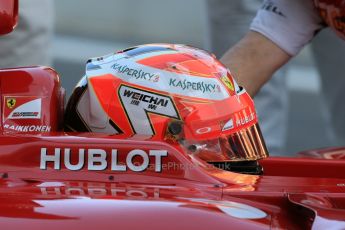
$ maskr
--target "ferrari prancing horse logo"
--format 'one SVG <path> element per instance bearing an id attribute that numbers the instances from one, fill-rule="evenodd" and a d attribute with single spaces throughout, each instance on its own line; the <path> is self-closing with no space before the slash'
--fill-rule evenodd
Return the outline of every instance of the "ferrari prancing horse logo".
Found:
<path id="1" fill-rule="evenodd" d="M 6 101 L 6 104 L 9 109 L 11 109 L 15 106 L 16 102 L 16 99 L 12 98 L 8 98 Z"/>

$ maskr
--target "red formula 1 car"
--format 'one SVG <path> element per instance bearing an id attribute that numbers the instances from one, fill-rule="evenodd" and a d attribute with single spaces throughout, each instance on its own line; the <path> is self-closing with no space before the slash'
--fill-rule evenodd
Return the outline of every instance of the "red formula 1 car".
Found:
<path id="1" fill-rule="evenodd" d="M 130 136 L 122 139 L 118 135 L 84 132 L 62 133 L 64 92 L 60 85 L 58 76 L 53 69 L 44 66 L 0 70 L 1 118 L 0 153 L 0 225 L 2 229 L 139 229 L 310 229 L 345 229 L 345 172 L 344 149 L 333 149 L 305 152 L 298 158 L 265 158 L 264 148 L 254 148 L 251 142 L 258 131 L 253 124 L 256 118 L 249 116 L 239 121 L 239 125 L 251 125 L 242 136 L 243 145 L 230 145 L 238 152 L 248 150 L 243 154 L 251 161 L 236 161 L 232 158 L 222 162 L 224 155 L 219 156 L 216 162 L 210 162 L 210 154 L 206 150 L 200 156 L 188 153 L 205 146 L 189 145 L 186 151 L 181 145 L 193 139 L 193 133 L 179 142 Z M 1 34 L 9 32 L 17 22 L 17 1 L 1 0 Z M 144 95 L 127 86 L 123 95 L 136 99 L 129 104 L 135 105 L 149 101 L 158 106 L 168 107 L 170 101 L 161 99 L 162 95 L 152 96 L 152 91 Z M 107 87 L 91 81 L 93 91 L 106 98 L 106 93 L 96 87 Z M 99 70 L 101 59 L 97 59 L 88 65 L 90 71 Z M 179 127 L 168 126 L 173 141 L 177 138 Z M 247 99 L 236 96 L 240 106 L 251 106 Z M 150 120 L 161 121 L 167 118 L 151 111 L 154 115 Z M 224 122 L 222 132 L 227 132 L 235 123 Z M 209 129 L 197 127 L 197 131 L 206 135 Z M 80 121 L 67 120 L 71 129 Z M 249 152 L 260 153 L 258 158 L 247 156 Z M 123 72 L 118 65 L 112 64 L 114 71 Z M 171 86 L 178 88 L 178 81 L 170 80 Z M 189 83 L 191 89 L 199 89 L 198 84 Z M 223 82 L 221 88 L 235 83 Z M 110 124 L 115 129 L 121 134 L 120 128 Z M 217 92 L 212 90 L 212 97 L 217 97 Z M 101 79 L 106 79 L 106 75 L 99 75 Z M 127 130 L 137 131 L 133 126 Z M 181 64 L 179 72 L 186 66 Z M 181 103 L 175 103 L 177 109 Z"/>

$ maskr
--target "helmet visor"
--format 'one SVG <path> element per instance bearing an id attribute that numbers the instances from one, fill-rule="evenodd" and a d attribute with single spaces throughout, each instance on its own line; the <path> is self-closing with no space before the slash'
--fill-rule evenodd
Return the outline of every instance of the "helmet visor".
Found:
<path id="1" fill-rule="evenodd" d="M 262 159 L 268 157 L 268 153 L 260 128 L 258 123 L 231 134 L 227 135 L 223 135 L 217 139 L 213 140 L 202 141 L 196 142 L 189 142 L 185 141 L 181 144 L 186 148 L 188 153 L 192 154 L 208 162 L 236 161 L 250 161 Z"/>

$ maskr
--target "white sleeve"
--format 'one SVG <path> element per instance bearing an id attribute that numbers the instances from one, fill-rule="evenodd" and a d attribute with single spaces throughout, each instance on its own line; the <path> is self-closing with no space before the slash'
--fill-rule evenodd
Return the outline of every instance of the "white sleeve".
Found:
<path id="1" fill-rule="evenodd" d="M 250 27 L 251 30 L 261 33 L 272 41 L 289 54 L 293 56 L 297 54 L 314 36 L 320 29 L 324 27 L 322 20 L 313 4 L 313 0 L 265 0 L 262 6 L 259 10 Z"/>

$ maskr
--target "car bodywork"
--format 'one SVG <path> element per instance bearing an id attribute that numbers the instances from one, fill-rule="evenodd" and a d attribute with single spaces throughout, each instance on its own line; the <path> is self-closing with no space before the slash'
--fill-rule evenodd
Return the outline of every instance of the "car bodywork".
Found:
<path id="1" fill-rule="evenodd" d="M 8 34 L 9 33 L 16 27 L 18 20 L 18 0 L 1 0 L 0 3 L 0 17 L 1 21 L 0 26 L 0 35 Z"/>
<path id="2" fill-rule="evenodd" d="M 47 133 L 39 135 L 5 135 L 1 136 L 0 168 L 1 178 L 0 195 L 2 199 L 0 220 L 3 229 L 39 229 L 43 228 L 56 229 L 66 228 L 100 229 L 131 229 L 144 227 L 148 229 L 165 229 L 188 228 L 208 229 L 212 227 L 223 229 L 304 229 L 308 228 L 319 229 L 343 229 L 345 225 L 345 199 L 344 195 L 345 185 L 344 177 L 345 173 L 344 160 L 309 159 L 305 158 L 284 158 L 272 157 L 261 161 L 265 171 L 263 175 L 248 175 L 217 169 L 193 157 L 180 152 L 172 146 L 158 142 L 130 140 L 119 140 L 113 137 L 107 137 L 97 134 L 86 136 Z M 149 158 L 149 166 L 140 170 L 130 165 L 142 166 L 144 157 L 129 157 L 133 151 L 140 151 Z M 168 153 L 159 159 L 149 154 L 153 151 L 162 151 Z M 125 169 L 116 168 L 121 161 Z"/>
<path id="3" fill-rule="evenodd" d="M 1 104 L 0 167 L 0 219 L 1 229 L 73 229 L 139 229 L 211 229 L 345 229 L 345 163 L 342 159 L 344 149 L 319 150 L 301 153 L 299 158 L 286 158 L 272 157 L 259 161 L 265 170 L 262 175 L 250 175 L 232 172 L 226 168 L 220 169 L 208 164 L 197 157 L 181 151 L 176 146 L 139 137 L 121 140 L 114 136 L 90 133 L 65 133 L 61 131 L 63 99 L 63 92 L 57 75 L 51 68 L 41 67 L 20 68 L 0 70 Z M 0 34 L 9 33 L 17 23 L 17 11 L 18 1 L 2 0 L 0 4 L 2 10 Z M 37 110 L 13 112 L 19 105 L 32 102 Z M 30 125 L 24 123 L 20 116 L 29 116 L 32 120 Z"/>

